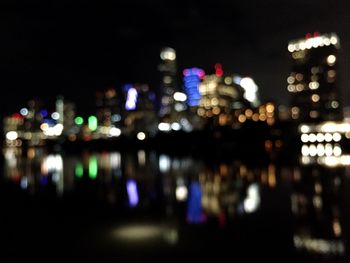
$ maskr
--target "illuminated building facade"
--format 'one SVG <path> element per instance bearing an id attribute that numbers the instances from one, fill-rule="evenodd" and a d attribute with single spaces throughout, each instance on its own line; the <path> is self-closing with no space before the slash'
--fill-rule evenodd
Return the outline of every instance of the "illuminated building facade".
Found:
<path id="1" fill-rule="evenodd" d="M 299 127 L 301 136 L 300 138 L 302 143 L 301 152 L 301 163 L 306 165 L 315 163 L 330 167 L 350 165 L 349 143 L 350 133 L 350 124 L 345 122 L 324 122 L 319 124 L 304 124 Z"/>
<path id="2" fill-rule="evenodd" d="M 223 73 L 216 66 L 216 74 L 205 76 L 199 87 L 201 97 L 197 111 L 197 114 L 202 117 L 213 120 L 215 125 L 219 124 L 221 126 L 228 125 L 237 122 L 238 116 L 234 115 L 236 111 L 246 108 L 250 108 L 250 103 L 244 97 L 244 89 L 240 86 L 233 83 L 233 78 L 230 76 L 223 76 Z"/>
<path id="3" fill-rule="evenodd" d="M 293 61 L 291 74 L 287 77 L 288 87 L 288 91 L 292 94 L 291 103 L 291 114 L 292 118 L 300 122 L 315 122 L 337 120 L 342 120 L 342 110 L 339 90 L 337 86 L 337 81 L 338 77 L 337 70 L 339 42 L 337 35 L 333 33 L 321 35 L 316 31 L 313 35 L 307 34 L 305 38 L 291 41 L 288 46 L 288 49 L 291 54 Z"/>
<path id="4" fill-rule="evenodd" d="M 161 62 L 159 65 L 158 69 L 161 74 L 161 84 L 160 93 L 161 91 L 160 97 L 161 101 L 160 102 L 160 115 L 163 116 L 171 114 L 173 112 L 175 103 L 173 97 L 174 93 L 177 91 L 176 72 L 177 74 L 176 55 L 176 51 L 170 47 L 166 47 L 161 50 L 160 54 Z"/>
<path id="5" fill-rule="evenodd" d="M 122 87 L 124 98 L 125 104 L 124 102 L 123 116 L 125 132 L 128 134 L 141 134 L 139 138 L 143 138 L 148 134 L 153 134 L 157 129 L 157 115 L 155 109 L 156 97 L 153 91 L 145 84 L 127 84 Z"/>
<path id="6" fill-rule="evenodd" d="M 183 77 L 184 89 L 187 96 L 187 105 L 190 107 L 194 107 L 199 105 L 201 97 L 200 91 L 199 90 L 199 86 L 201 82 L 204 78 L 205 77 L 205 73 L 203 69 L 197 68 L 188 68 L 190 69 L 185 69 L 183 72 Z"/>
<path id="7" fill-rule="evenodd" d="M 99 125 L 100 124 L 109 127 L 115 125 L 117 126 L 121 119 L 121 107 L 120 103 L 121 99 L 121 96 L 118 97 L 117 91 L 113 87 L 109 87 L 103 92 L 97 92 L 96 96 L 97 116 Z"/>

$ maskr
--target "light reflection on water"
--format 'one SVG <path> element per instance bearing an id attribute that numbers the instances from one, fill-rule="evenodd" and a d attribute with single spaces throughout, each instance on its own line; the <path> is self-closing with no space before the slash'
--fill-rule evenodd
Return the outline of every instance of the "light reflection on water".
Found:
<path id="1" fill-rule="evenodd" d="M 263 219 L 266 211 L 272 211 L 276 217 L 291 217 L 293 223 L 290 227 L 293 233 L 292 241 L 296 250 L 309 253 L 341 255 L 345 253 L 345 236 L 340 203 L 347 202 L 341 199 L 345 190 L 344 183 L 349 176 L 349 169 L 345 167 L 330 168 L 312 165 L 291 167 L 270 163 L 259 167 L 248 165 L 238 159 L 227 162 L 195 159 L 190 157 L 176 157 L 140 150 L 134 153 L 107 152 L 93 153 L 85 152 L 80 155 L 48 154 L 42 149 L 29 149 L 25 154 L 18 149 L 6 149 L 4 153 L 5 158 L 4 171 L 5 178 L 30 194 L 35 195 L 47 190 L 49 186 L 53 189 L 58 198 L 64 198 L 68 194 L 77 192 L 87 186 L 95 190 L 88 194 L 96 194 L 88 200 L 95 198 L 117 207 L 125 207 L 132 210 L 148 211 L 155 207 L 159 210 L 164 209 L 165 216 L 169 218 L 178 218 L 174 222 L 184 222 L 191 225 L 214 223 L 219 228 L 224 228 L 237 220 L 244 220 L 251 214 L 259 214 Z M 116 238 L 128 240 L 141 240 L 161 236 L 171 243 L 178 243 L 179 236 L 178 227 L 172 223 L 170 228 L 161 224 L 150 224 L 139 222 L 120 225 L 112 231 Z M 280 206 L 288 213 L 281 215 Z"/>

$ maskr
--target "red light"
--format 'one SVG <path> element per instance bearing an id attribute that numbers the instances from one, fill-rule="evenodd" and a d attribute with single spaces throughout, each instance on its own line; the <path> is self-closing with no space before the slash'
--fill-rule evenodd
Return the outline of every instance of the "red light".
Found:
<path id="1" fill-rule="evenodd" d="M 221 77 L 223 76 L 223 71 L 221 70 L 217 70 L 216 72 L 216 76 Z"/>
<path id="2" fill-rule="evenodd" d="M 205 75 L 205 74 L 204 70 L 200 70 L 198 75 L 199 75 L 200 80 L 201 79 L 204 79 Z"/>
<path id="3" fill-rule="evenodd" d="M 215 65 L 215 75 L 219 77 L 223 76 L 223 74 L 222 65 L 218 63 L 216 64 Z"/>
<path id="4" fill-rule="evenodd" d="M 314 31 L 314 37 L 316 37 L 320 36 L 320 32 L 316 31 L 315 33 Z"/>
<path id="5" fill-rule="evenodd" d="M 18 113 L 15 113 L 11 116 L 15 119 L 21 119 L 24 117 L 22 115 Z"/>
<path id="6" fill-rule="evenodd" d="M 305 39 L 308 39 L 312 37 L 312 34 L 311 33 L 307 33 L 305 36 Z"/>

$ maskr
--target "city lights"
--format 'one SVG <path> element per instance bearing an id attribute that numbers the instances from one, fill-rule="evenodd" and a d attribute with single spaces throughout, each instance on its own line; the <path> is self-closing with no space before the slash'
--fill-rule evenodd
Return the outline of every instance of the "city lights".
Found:
<path id="1" fill-rule="evenodd" d="M 176 191 L 176 199 L 179 201 L 185 201 L 187 199 L 188 193 L 187 187 L 183 185 L 179 185 L 181 186 L 177 186 Z"/>
<path id="2" fill-rule="evenodd" d="M 169 123 L 161 122 L 160 124 L 159 122 L 158 129 L 161 131 L 170 131 L 171 129 L 171 125 Z"/>
<path id="3" fill-rule="evenodd" d="M 188 98 L 187 103 L 190 107 L 197 106 L 198 106 L 201 96 L 201 95 L 199 91 L 199 86 L 202 79 L 204 78 L 205 74 L 203 70 L 198 68 L 193 68 L 189 69 L 186 69 L 183 71 L 184 77 L 183 79 L 186 93 Z"/>
<path id="4" fill-rule="evenodd" d="M 121 130 L 119 128 L 113 127 L 111 129 L 110 127 L 109 134 L 109 135 L 113 137 L 117 137 L 121 135 Z"/>
<path id="5" fill-rule="evenodd" d="M 126 184 L 127 192 L 129 200 L 129 205 L 132 207 L 136 207 L 139 202 L 138 192 L 137 185 L 136 181 L 132 179 L 129 179 Z"/>
<path id="6" fill-rule="evenodd" d="M 22 108 L 20 111 L 21 115 L 23 116 L 27 116 L 29 112 L 27 108 Z"/>
<path id="7" fill-rule="evenodd" d="M 257 100 L 257 94 L 258 88 L 253 79 L 248 77 L 246 77 L 241 79 L 240 84 L 244 89 L 245 90 L 245 94 L 244 97 L 249 101 L 255 105 L 258 103 Z"/>
<path id="8" fill-rule="evenodd" d="M 6 139 L 12 141 L 17 139 L 18 137 L 18 133 L 15 131 L 9 131 L 11 132 L 7 132 L 6 135 Z"/>
<path id="9" fill-rule="evenodd" d="M 98 121 L 96 117 L 97 116 L 90 116 L 88 119 L 88 126 L 91 131 L 96 131 L 98 127 Z"/>
<path id="10" fill-rule="evenodd" d="M 171 60 L 171 61 L 176 59 L 176 53 L 174 49 L 169 47 L 168 47 L 166 48 L 165 48 L 161 51 L 160 56 L 162 60 Z"/>
<path id="11" fill-rule="evenodd" d="M 60 1 L 53 5 L 59 9 L 49 11 L 10 7 L 2 18 L 2 68 L 3 114 L 0 165 L 1 217 L 6 224 L 0 224 L 0 238 L 9 248 L 3 247 L 2 256 L 16 262 L 35 262 L 39 259 L 62 260 L 133 262 L 185 260 L 254 262 L 256 256 L 260 262 L 347 262 L 350 258 L 349 212 L 350 144 L 350 108 L 347 87 L 348 45 L 347 27 L 350 23 L 349 10 L 330 1 L 324 6 L 319 2 L 296 1 L 267 3 L 238 2 L 227 5 L 213 1 L 209 7 L 203 2 L 174 2 L 168 7 L 158 1 L 129 2 L 135 6 L 125 7 L 115 2 L 107 8 L 96 7 L 62 8 Z M 336 33 L 306 32 L 317 27 L 338 30 L 344 39 L 341 44 Z M 290 41 L 289 36 L 304 31 L 300 37 Z"/>
<path id="12" fill-rule="evenodd" d="M 171 129 L 175 131 L 177 131 L 181 130 L 181 125 L 179 123 L 175 122 L 171 124 Z"/>
<path id="13" fill-rule="evenodd" d="M 247 190 L 247 197 L 244 201 L 244 209 L 246 213 L 250 213 L 255 212 L 258 208 L 260 204 L 259 188 L 258 187 L 256 184 L 253 184 L 249 186 Z"/>
<path id="14" fill-rule="evenodd" d="M 96 178 L 98 174 L 98 162 L 96 156 L 91 156 L 89 159 L 88 169 L 89 177 L 92 179 L 96 179 Z"/>
<path id="15" fill-rule="evenodd" d="M 136 108 L 137 101 L 138 97 L 138 93 L 136 89 L 132 87 L 128 89 L 127 93 L 127 97 L 125 105 L 125 109 L 128 110 L 135 110 Z"/>
<path id="16" fill-rule="evenodd" d="M 327 58 L 327 63 L 329 66 L 333 66 L 334 65 L 336 61 L 336 57 L 333 55 L 329 55 Z"/>
<path id="17" fill-rule="evenodd" d="M 54 120 L 59 120 L 60 116 L 61 115 L 57 112 L 54 112 L 51 114 L 51 118 Z"/>
<path id="18" fill-rule="evenodd" d="M 300 50 L 304 50 L 308 49 L 315 48 L 332 45 L 338 46 L 338 42 L 339 42 L 337 35 L 333 33 L 329 34 L 327 34 L 320 36 L 311 37 L 307 39 L 302 39 L 294 41 L 291 41 L 288 46 L 289 53 L 290 52 L 295 52 Z"/>
<path id="19" fill-rule="evenodd" d="M 178 101 L 185 102 L 187 99 L 187 97 L 185 93 L 179 92 L 175 92 L 173 96 L 176 101 Z"/>
<path id="20" fill-rule="evenodd" d="M 79 178 L 83 177 L 84 171 L 83 165 L 81 163 L 77 163 L 75 167 L 75 176 Z"/>
<path id="21" fill-rule="evenodd" d="M 144 132 L 141 132 L 137 133 L 137 139 L 141 141 L 145 140 L 146 138 L 146 134 Z"/>
<path id="22" fill-rule="evenodd" d="M 74 120 L 75 124 L 78 125 L 82 125 L 84 122 L 83 118 L 79 116 L 77 116 Z"/>

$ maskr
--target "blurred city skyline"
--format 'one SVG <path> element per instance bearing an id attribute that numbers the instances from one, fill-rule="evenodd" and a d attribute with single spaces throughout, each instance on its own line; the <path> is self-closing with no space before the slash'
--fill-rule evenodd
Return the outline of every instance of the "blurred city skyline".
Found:
<path id="1" fill-rule="evenodd" d="M 77 102 L 80 111 L 94 105 L 96 91 L 102 90 L 111 85 L 118 87 L 125 83 L 148 83 L 153 90 L 157 90 L 160 84 L 160 77 L 157 67 L 160 61 L 159 50 L 164 46 L 172 46 L 177 53 L 179 79 L 183 69 L 190 67 L 201 67 L 208 73 L 214 72 L 214 63 L 222 63 L 224 71 L 253 77 L 259 87 L 259 92 L 262 100 L 274 99 L 278 103 L 289 104 L 289 97 L 286 80 L 291 68 L 291 61 L 287 48 L 289 40 L 303 37 L 308 32 L 320 31 L 321 33 L 334 32 L 338 34 L 342 50 L 339 57 L 339 85 L 344 95 L 344 106 L 350 105 L 350 94 L 346 94 L 346 83 L 350 80 L 347 71 L 350 66 L 350 61 L 346 53 L 350 48 L 350 44 L 346 29 L 350 22 L 347 1 L 337 1 L 336 5 L 328 1 L 320 2 L 312 1 L 292 1 L 279 6 L 277 1 L 271 0 L 260 4 L 253 1 L 246 1 L 233 4 L 223 1 L 208 5 L 195 1 L 184 3 L 172 1 L 162 7 L 155 3 L 140 5 L 136 1 L 130 4 L 82 5 L 78 5 L 68 8 L 68 2 L 62 1 L 44 5 L 38 1 L 24 5 L 2 2 L 2 41 L 0 45 L 3 77 L 0 82 L 4 94 L 1 98 L 0 112 L 2 115 L 18 110 L 19 105 L 34 97 L 53 100 L 60 94 Z"/>

